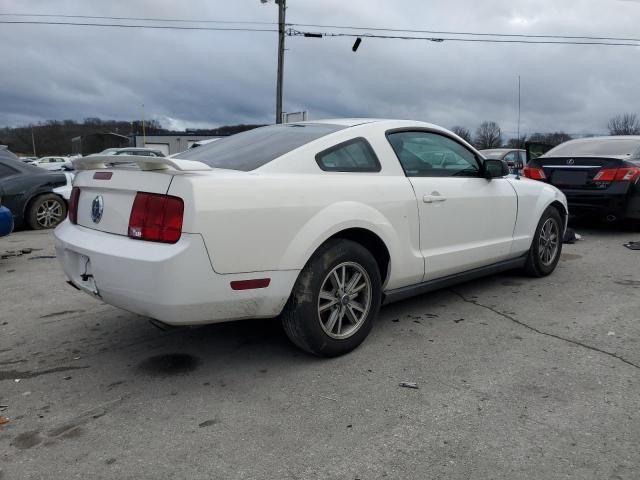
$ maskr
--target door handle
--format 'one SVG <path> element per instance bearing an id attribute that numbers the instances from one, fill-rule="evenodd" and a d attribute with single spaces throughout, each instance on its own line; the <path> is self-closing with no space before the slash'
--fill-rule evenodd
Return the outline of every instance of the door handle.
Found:
<path id="1" fill-rule="evenodd" d="M 423 202 L 426 203 L 433 203 L 442 202 L 446 201 L 446 197 L 444 197 L 440 195 L 424 195 L 423 198 Z"/>

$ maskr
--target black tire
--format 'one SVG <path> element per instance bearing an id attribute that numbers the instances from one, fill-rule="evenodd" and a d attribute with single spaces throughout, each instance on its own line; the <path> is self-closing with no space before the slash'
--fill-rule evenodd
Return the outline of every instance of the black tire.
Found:
<path id="1" fill-rule="evenodd" d="M 52 194 L 43 194 L 38 196 L 31 201 L 26 212 L 26 220 L 29 227 L 35 230 L 54 228 L 66 218 L 67 210 L 66 202 L 60 196 Z M 48 209 L 48 213 L 43 212 Z"/>
<path id="2" fill-rule="evenodd" d="M 561 255 L 563 243 L 563 228 L 564 226 L 563 219 L 557 208 L 551 206 L 546 209 L 541 218 L 537 227 L 527 258 L 524 270 L 529 275 L 535 277 L 542 277 L 551 274 L 555 269 L 559 261 Z M 548 261 L 543 260 L 544 255 L 540 255 L 544 250 L 546 244 L 544 239 L 540 239 L 543 235 L 543 229 L 548 221 L 555 225 L 555 230 L 557 233 L 557 248 L 553 257 Z"/>
<path id="3" fill-rule="evenodd" d="M 320 357 L 332 357 L 344 354 L 358 347 L 369 334 L 380 309 L 381 299 L 381 282 L 379 269 L 375 259 L 369 251 L 361 245 L 350 240 L 334 239 L 322 245 L 302 270 L 281 316 L 284 329 L 290 340 L 301 349 Z M 361 310 L 361 320 L 357 322 L 351 321 L 356 310 L 346 311 L 350 306 L 350 302 L 344 305 L 340 301 L 351 302 L 347 299 L 337 300 L 340 295 L 336 288 L 334 306 L 328 312 L 320 313 L 320 292 L 327 294 L 326 288 L 335 282 L 331 276 L 337 267 L 340 272 L 344 265 L 354 273 L 352 279 L 356 277 L 355 273 L 360 273 L 363 283 L 370 282 L 362 290 L 369 290 L 369 294 L 353 298 L 354 305 L 363 306 L 368 303 L 367 311 Z M 330 320 L 323 322 L 323 315 L 331 315 L 336 307 L 341 313 L 344 309 L 347 324 L 346 333 L 351 327 L 354 331 L 344 338 L 333 338 L 338 335 L 343 321 L 341 317 L 337 332 L 333 332 L 333 326 L 329 328 Z M 325 329 L 330 328 L 332 336 Z M 361 297 L 368 300 L 361 302 Z"/>

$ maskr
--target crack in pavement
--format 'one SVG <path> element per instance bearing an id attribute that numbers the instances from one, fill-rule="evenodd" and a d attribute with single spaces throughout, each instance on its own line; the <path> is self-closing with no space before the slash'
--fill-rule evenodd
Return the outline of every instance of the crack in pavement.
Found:
<path id="1" fill-rule="evenodd" d="M 609 356 L 625 363 L 637 369 L 640 369 L 640 365 L 634 363 L 617 354 L 574 340 L 551 333 L 540 330 L 509 315 L 487 305 L 482 304 L 474 300 L 468 299 L 461 293 L 453 289 L 448 290 L 461 298 L 464 302 L 469 303 L 488 310 L 523 327 L 536 333 L 563 341 L 596 352 Z"/>
<path id="2" fill-rule="evenodd" d="M 32 371 L 20 371 L 16 370 L 0 371 L 0 381 L 14 379 L 28 379 L 37 377 L 43 375 L 74 370 L 90 368 L 88 365 L 86 366 L 80 366 L 58 367 L 48 369 Z"/>

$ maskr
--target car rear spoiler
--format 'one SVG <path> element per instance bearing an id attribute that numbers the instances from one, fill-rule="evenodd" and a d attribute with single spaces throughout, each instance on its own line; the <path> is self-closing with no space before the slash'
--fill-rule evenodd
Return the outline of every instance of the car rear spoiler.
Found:
<path id="1" fill-rule="evenodd" d="M 134 155 L 94 155 L 71 160 L 76 170 L 93 170 L 111 168 L 124 164 L 135 164 L 142 170 L 148 171 L 174 169 L 174 170 L 187 172 L 194 171 L 208 171 L 212 168 L 201 162 L 189 160 L 176 159 L 165 157 L 157 157 Z"/>

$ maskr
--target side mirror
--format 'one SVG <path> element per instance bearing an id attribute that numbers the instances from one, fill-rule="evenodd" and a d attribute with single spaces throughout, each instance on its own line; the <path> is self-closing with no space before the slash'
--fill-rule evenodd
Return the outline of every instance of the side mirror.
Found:
<path id="1" fill-rule="evenodd" d="M 508 175 L 510 172 L 507 163 L 501 160 L 493 159 L 486 159 L 484 162 L 484 175 L 486 179 L 499 178 Z"/>

